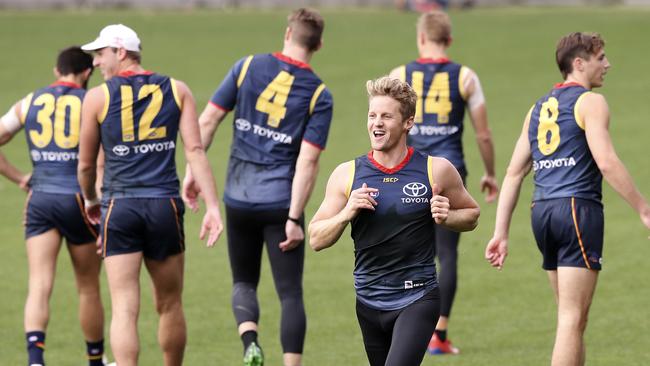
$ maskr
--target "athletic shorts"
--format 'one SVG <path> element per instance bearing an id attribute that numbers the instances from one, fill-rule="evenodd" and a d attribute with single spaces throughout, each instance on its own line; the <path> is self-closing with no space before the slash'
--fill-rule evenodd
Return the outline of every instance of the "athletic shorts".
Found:
<path id="1" fill-rule="evenodd" d="M 586 268 L 596 270 L 601 270 L 604 228 L 604 218 L 602 205 L 595 201 L 577 198 L 561 198 L 557 199 L 543 200 L 533 202 L 531 217 L 533 231 L 539 249 L 543 256 L 543 263 L 542 267 L 546 270 L 556 270 L 558 266 Z"/>
<path id="2" fill-rule="evenodd" d="M 357 299 L 356 304 L 356 312 L 363 339 L 365 351 L 371 366 L 409 366 L 420 365 L 424 356 L 426 349 L 439 317 L 440 299 L 439 287 L 437 287 L 426 293 L 423 297 L 401 309 L 386 311 L 373 309 L 364 305 Z"/>
<path id="3" fill-rule="evenodd" d="M 144 257 L 157 260 L 162 260 L 170 256 L 180 253 L 185 250 L 183 225 L 184 205 L 180 198 L 121 198 L 119 199 L 112 199 L 102 202 L 102 212 L 101 231 L 104 257 L 137 252 L 143 252 Z"/>
<path id="4" fill-rule="evenodd" d="M 67 243 L 71 245 L 93 243 L 97 240 L 98 227 L 90 224 L 85 214 L 83 199 L 79 193 L 75 194 L 71 194 L 49 193 L 37 191 L 31 191 L 28 196 L 25 208 L 25 239 L 39 235 L 51 229 L 55 229 L 66 239 Z"/>

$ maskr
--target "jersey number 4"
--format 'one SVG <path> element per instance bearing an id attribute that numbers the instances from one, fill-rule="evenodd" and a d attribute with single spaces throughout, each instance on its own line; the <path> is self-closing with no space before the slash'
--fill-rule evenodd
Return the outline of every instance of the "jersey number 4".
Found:
<path id="1" fill-rule="evenodd" d="M 161 110 L 163 99 L 163 94 L 158 84 L 145 84 L 139 89 L 138 96 L 138 100 L 142 100 L 151 94 L 151 99 L 140 119 L 138 125 L 138 141 L 154 139 L 158 139 L 166 137 L 166 126 L 151 128 L 152 122 Z M 120 87 L 121 97 L 121 116 L 122 138 L 124 142 L 135 141 L 133 106 L 133 100 L 134 96 L 133 89 L 130 85 L 123 85 Z"/>
<path id="2" fill-rule="evenodd" d="M 426 96 L 424 94 L 424 73 L 420 71 L 414 71 L 412 74 L 412 86 L 418 96 L 416 107 L 416 113 L 414 119 L 415 123 L 422 123 L 424 113 L 431 114 L 437 114 L 437 122 L 440 124 L 445 124 L 449 122 L 449 114 L 452 110 L 452 104 L 450 99 L 449 76 L 448 72 L 438 73 L 435 74 Z"/>
<path id="3" fill-rule="evenodd" d="M 256 110 L 269 115 L 268 118 L 267 125 L 278 128 L 282 119 L 285 118 L 286 112 L 286 103 L 293 83 L 295 78 L 294 76 L 285 71 L 281 71 L 267 86 L 258 98 L 255 106 Z"/>
<path id="4" fill-rule="evenodd" d="M 41 126 L 41 131 L 29 130 L 29 136 L 32 142 L 36 147 L 41 148 L 48 146 L 54 136 L 54 141 L 57 146 L 64 149 L 72 149 L 78 146 L 79 140 L 81 101 L 79 97 L 72 95 L 63 95 L 56 98 L 53 94 L 46 93 L 40 95 L 33 101 L 32 105 L 42 107 L 37 114 L 36 120 Z M 68 131 L 68 135 L 66 135 L 66 115 L 69 122 Z"/>
<path id="5" fill-rule="evenodd" d="M 541 153 L 545 155 L 549 155 L 556 151 L 560 143 L 560 126 L 556 123 L 559 115 L 559 102 L 555 97 L 551 97 L 543 103 L 540 110 L 540 114 L 537 134 L 538 148 Z"/>

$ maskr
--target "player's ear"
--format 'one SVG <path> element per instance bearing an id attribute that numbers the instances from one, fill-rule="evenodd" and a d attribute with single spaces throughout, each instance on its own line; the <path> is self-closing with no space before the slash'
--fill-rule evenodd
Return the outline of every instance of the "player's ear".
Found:
<path id="1" fill-rule="evenodd" d="M 407 119 L 406 120 L 404 126 L 405 124 L 405 129 L 408 131 L 410 131 L 414 124 L 414 116 L 412 116 Z"/>
<path id="2" fill-rule="evenodd" d="M 117 50 L 117 54 L 118 60 L 122 61 L 126 59 L 127 55 L 127 52 L 125 48 L 118 48 Z"/>
<path id="3" fill-rule="evenodd" d="M 93 68 L 89 68 L 83 71 L 83 77 L 84 81 L 88 81 L 93 72 Z"/>
<path id="4" fill-rule="evenodd" d="M 425 33 L 418 30 L 417 33 L 417 38 L 418 44 L 422 46 L 423 45 L 426 43 L 426 37 Z"/>
<path id="5" fill-rule="evenodd" d="M 53 67 L 53 73 L 56 79 L 60 78 L 62 76 L 58 69 L 56 68 L 58 67 Z"/>
<path id="6" fill-rule="evenodd" d="M 287 26 L 285 33 L 284 39 L 286 43 L 287 42 L 290 41 L 292 33 L 291 27 L 289 26 Z"/>
<path id="7" fill-rule="evenodd" d="M 582 71 L 584 70 L 584 62 L 585 60 L 580 57 L 575 57 L 572 63 L 572 68 L 573 70 Z"/>

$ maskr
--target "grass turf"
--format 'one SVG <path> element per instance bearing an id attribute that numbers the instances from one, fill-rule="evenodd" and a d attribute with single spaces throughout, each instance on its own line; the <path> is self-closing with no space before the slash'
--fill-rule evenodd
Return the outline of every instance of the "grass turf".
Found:
<path id="1" fill-rule="evenodd" d="M 606 52 L 613 66 L 601 91 L 607 96 L 612 114 L 611 133 L 620 155 L 646 195 L 650 187 L 650 171 L 643 141 L 650 136 L 649 111 L 650 79 L 646 72 L 650 55 L 648 10 L 631 8 L 496 8 L 452 13 L 454 42 L 449 53 L 452 59 L 470 66 L 479 73 L 485 91 L 496 148 L 498 177 L 502 178 L 524 116 L 531 104 L 561 78 L 554 64 L 554 47 L 558 37 L 573 30 L 600 31 L 607 41 Z M 18 99 L 53 80 L 51 72 L 57 50 L 72 44 L 80 44 L 92 40 L 105 24 L 122 22 L 135 28 L 143 42 L 143 66 L 188 82 L 201 109 L 234 61 L 247 54 L 280 50 L 287 11 L 154 11 L 0 12 L 0 49 L 4 50 L 0 63 L 0 107 L 3 112 Z M 459 286 L 449 335 L 461 349 L 461 357 L 425 358 L 424 365 L 514 365 L 547 364 L 554 339 L 555 306 L 529 226 L 528 203 L 532 184 L 529 177 L 525 183 L 511 229 L 511 253 L 503 272 L 492 271 L 483 259 L 484 246 L 492 234 L 495 206 L 483 204 L 481 222 L 476 231 L 461 236 Z M 414 23 L 417 15 L 377 9 L 343 9 L 323 11 L 327 26 L 324 47 L 311 64 L 332 91 L 335 101 L 335 114 L 327 150 L 322 155 L 320 176 L 306 213 L 309 219 L 321 201 L 327 176 L 337 164 L 367 151 L 365 80 L 387 73 L 391 68 L 416 58 Z M 592 309 L 586 338 L 588 365 L 644 365 L 650 362 L 647 333 L 650 326 L 646 264 L 648 253 L 647 232 L 639 222 L 638 217 L 607 185 L 604 190 L 606 219 L 604 265 Z M 304 284 L 308 326 L 304 363 L 308 365 L 367 365 L 355 314 L 352 274 L 353 249 L 347 232 L 335 247 L 319 254 L 307 251 Z M 187 256 L 184 300 L 189 333 L 185 364 L 240 365 L 242 350 L 230 308 L 230 275 L 224 236 L 217 247 L 208 251 L 197 239 L 200 215 L 186 214 Z M 24 194 L 6 180 L 0 178 L 0 234 L 4 251 L 0 263 L 0 346 L 1 364 L 14 365 L 25 362 L 22 314 L 27 282 L 27 270 L 21 223 Z M 84 349 L 75 310 L 77 303 L 68 254 L 61 253 L 51 305 L 46 357 L 50 365 L 83 364 Z M 270 366 L 282 364 L 278 335 L 279 306 L 265 258 L 259 292 L 262 317 L 259 336 Z M 163 364 L 156 339 L 157 318 L 153 308 L 148 277 L 144 274 L 140 326 L 141 365 Z M 230 116 L 220 129 L 209 155 L 220 187 L 223 183 L 231 131 Z M 470 127 L 465 136 L 469 170 L 468 187 L 480 199 L 477 187 L 482 168 Z M 1 150 L 23 170 L 30 166 L 22 133 Z M 104 281 L 104 303 L 110 316 L 109 298 Z M 100 83 L 98 71 L 91 85 Z"/>

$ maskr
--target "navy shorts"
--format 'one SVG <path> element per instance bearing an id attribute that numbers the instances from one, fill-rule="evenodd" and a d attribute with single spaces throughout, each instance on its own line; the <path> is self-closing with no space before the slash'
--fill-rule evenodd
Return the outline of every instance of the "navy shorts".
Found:
<path id="1" fill-rule="evenodd" d="M 180 253 L 185 250 L 183 225 L 184 205 L 180 198 L 121 198 L 119 199 L 112 199 L 102 202 L 102 213 L 101 230 L 103 246 L 102 252 L 103 257 L 138 252 L 143 252 L 144 257 L 157 260 L 162 260 L 170 256 Z"/>
<path id="2" fill-rule="evenodd" d="M 79 193 L 74 194 L 49 193 L 37 191 L 31 191 L 27 198 L 25 209 L 25 239 L 44 233 L 49 230 L 56 229 L 66 240 L 68 244 L 74 245 L 92 243 L 96 241 L 98 231 L 98 227 L 90 224 L 85 214 L 83 199 Z"/>
<path id="3" fill-rule="evenodd" d="M 595 201 L 577 198 L 561 198 L 537 201 L 533 202 L 531 218 L 533 231 L 539 249 L 543 256 L 543 263 L 542 267 L 546 270 L 556 270 L 558 266 L 587 268 L 594 270 L 601 270 L 604 228 L 604 217 L 602 205 Z"/>

